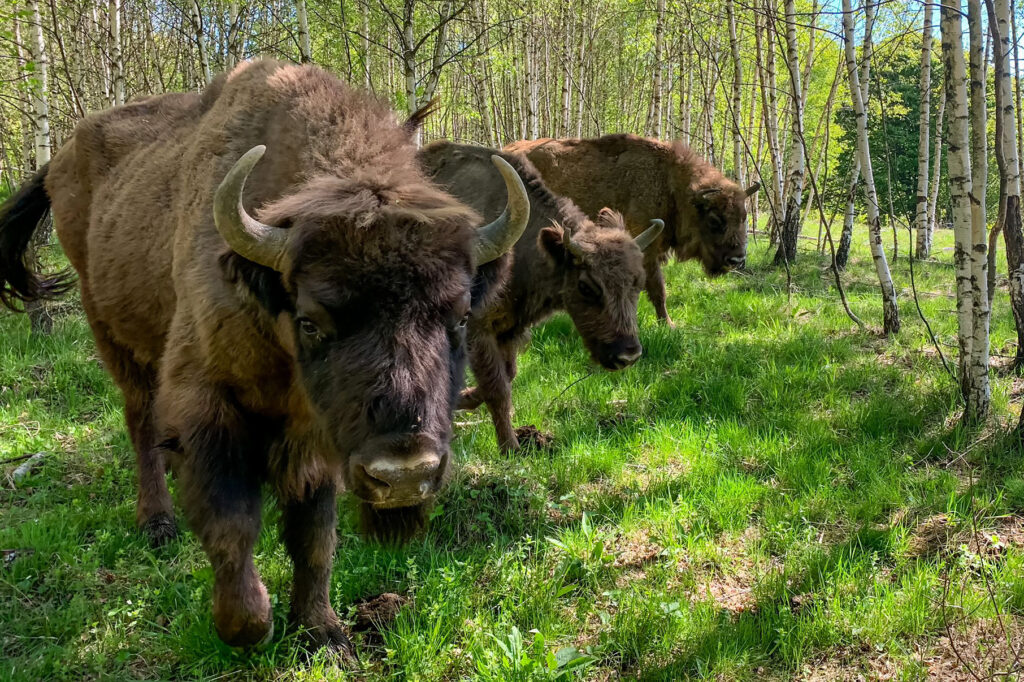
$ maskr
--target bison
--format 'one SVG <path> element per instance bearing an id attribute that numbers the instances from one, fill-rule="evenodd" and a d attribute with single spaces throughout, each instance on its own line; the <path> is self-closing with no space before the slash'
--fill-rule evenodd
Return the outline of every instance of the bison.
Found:
<path id="1" fill-rule="evenodd" d="M 313 641 L 343 654 L 352 646 L 329 601 L 329 580 L 335 546 L 336 494 L 342 485 L 358 499 L 366 532 L 389 539 L 403 537 L 418 528 L 450 469 L 451 416 L 463 382 L 466 322 L 473 306 L 482 306 L 509 271 L 505 253 L 525 228 L 528 205 L 520 179 L 507 164 L 500 169 L 510 193 L 506 212 L 478 231 L 479 216 L 423 177 L 408 132 L 385 105 L 315 67 L 260 61 L 242 64 L 201 93 L 152 97 L 85 118 L 50 163 L 0 209 L 0 289 L 8 306 L 56 293 L 67 281 L 33 276 L 25 265 L 25 247 L 39 219 L 51 207 L 60 239 L 81 283 L 82 301 L 102 358 L 125 397 L 125 417 L 139 463 L 138 521 L 156 542 L 174 534 L 173 511 L 165 480 L 165 461 L 178 477 L 181 506 L 213 567 L 213 619 L 219 637 L 230 646 L 253 646 L 273 636 L 271 605 L 251 554 L 261 526 L 261 488 L 266 484 L 282 510 L 282 538 L 294 564 L 290 617 Z"/>
<path id="2" fill-rule="evenodd" d="M 679 260 L 699 259 L 708 276 L 716 276 L 744 265 L 746 246 L 746 199 L 759 189 L 758 183 L 744 190 L 688 147 L 679 143 L 669 143 L 621 133 L 592 139 L 542 139 L 512 143 L 505 150 L 526 155 L 552 190 L 573 200 L 583 210 L 593 217 L 605 206 L 621 211 L 631 234 L 643 232 L 652 218 L 664 218 L 667 224 L 659 242 L 645 253 L 646 291 L 660 320 L 672 325 L 667 309 L 665 283 L 660 267 L 672 251 Z"/>
<path id="3" fill-rule="evenodd" d="M 618 370 L 633 364 L 643 352 L 637 336 L 637 303 L 644 279 L 642 251 L 657 238 L 664 224 L 658 221 L 633 240 L 618 213 L 603 210 L 592 222 L 572 202 L 549 191 L 530 162 L 520 155 L 505 153 L 503 157 L 527 183 L 531 215 L 524 235 L 514 248 L 511 279 L 493 303 L 474 310 L 468 324 L 469 363 L 478 385 L 464 391 L 458 407 L 471 410 L 486 402 L 494 424 L 500 449 L 506 453 L 520 447 L 512 424 L 511 383 L 516 373 L 516 355 L 529 338 L 529 328 L 558 310 L 567 310 L 593 359 L 607 369 Z M 492 149 L 438 141 L 421 150 L 420 158 L 427 172 L 448 191 L 486 216 L 495 213 L 493 202 L 504 192 L 502 181 L 490 163 Z"/>

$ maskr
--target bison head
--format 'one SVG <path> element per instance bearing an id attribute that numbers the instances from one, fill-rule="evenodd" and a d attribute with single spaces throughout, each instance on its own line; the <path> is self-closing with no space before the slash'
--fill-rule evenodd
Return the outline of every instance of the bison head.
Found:
<path id="1" fill-rule="evenodd" d="M 690 206 L 681 207 L 680 214 L 688 219 L 690 230 L 679 230 L 677 251 L 681 260 L 694 258 L 699 259 L 706 273 L 715 277 L 745 264 L 747 235 L 746 230 L 746 199 L 760 188 L 756 183 L 746 190 L 722 176 L 714 185 L 692 188 L 692 201 Z"/>
<path id="2" fill-rule="evenodd" d="M 639 294 L 645 280 L 642 251 L 658 237 L 665 223 L 655 219 L 646 231 L 634 239 L 629 235 L 621 214 L 604 208 L 595 223 L 585 222 L 575 233 L 565 226 L 546 227 L 540 231 L 538 238 L 542 249 L 563 273 L 561 295 L 564 305 L 593 359 L 607 369 L 618 370 L 633 364 L 643 353 L 637 334 L 637 306 Z"/>
<path id="3" fill-rule="evenodd" d="M 259 221 L 248 214 L 241 203 L 244 182 L 264 150 L 258 146 L 242 157 L 220 185 L 215 198 L 216 227 L 233 251 L 248 264 L 248 275 L 240 277 L 274 319 L 267 327 L 290 358 L 298 412 L 306 414 L 318 441 L 339 456 L 347 489 L 361 501 L 364 526 L 377 537 L 399 538 L 416 529 L 447 476 L 450 463 L 451 416 L 464 374 L 465 326 L 472 307 L 508 267 L 502 256 L 523 233 L 530 207 L 519 175 L 500 158 L 495 161 L 507 181 L 509 205 L 495 222 L 476 230 L 477 215 L 405 168 L 377 182 L 367 178 L 314 177 L 289 194 L 262 208 Z"/>

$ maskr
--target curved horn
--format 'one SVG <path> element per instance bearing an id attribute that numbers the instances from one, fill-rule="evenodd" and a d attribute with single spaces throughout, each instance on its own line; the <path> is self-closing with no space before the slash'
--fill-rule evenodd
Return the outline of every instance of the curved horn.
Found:
<path id="1" fill-rule="evenodd" d="M 508 195 L 506 208 L 496 220 L 480 228 L 474 250 L 475 261 L 478 266 L 493 261 L 509 250 L 523 234 L 529 219 L 530 211 L 529 199 L 521 177 L 510 164 L 498 155 L 492 155 L 491 160 L 504 179 Z"/>
<path id="2" fill-rule="evenodd" d="M 642 252 L 644 250 L 654 242 L 664 229 L 664 221 L 660 219 L 652 219 L 648 228 L 634 239 L 634 241 Z"/>
<path id="3" fill-rule="evenodd" d="M 757 192 L 760 188 L 760 182 L 756 182 L 750 186 L 745 192 L 745 196 L 749 198 L 751 196 Z"/>
<path id="4" fill-rule="evenodd" d="M 567 225 L 563 225 L 564 245 L 567 250 L 574 256 L 581 260 L 585 259 L 585 252 L 580 244 L 574 240 L 571 228 Z"/>
<path id="5" fill-rule="evenodd" d="M 216 228 L 222 237 L 235 252 L 247 259 L 280 272 L 283 268 L 286 251 L 285 246 L 288 230 L 264 224 L 251 217 L 244 209 L 242 199 L 245 181 L 255 165 L 263 155 L 266 149 L 265 145 L 258 145 L 246 152 L 234 165 L 226 175 L 216 190 L 213 209 Z"/>

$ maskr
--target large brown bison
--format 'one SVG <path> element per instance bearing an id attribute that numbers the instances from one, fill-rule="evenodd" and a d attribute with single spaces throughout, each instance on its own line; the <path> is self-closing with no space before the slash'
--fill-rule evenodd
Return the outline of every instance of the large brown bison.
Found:
<path id="1" fill-rule="evenodd" d="M 182 508 L 214 567 L 213 616 L 218 635 L 229 645 L 252 646 L 272 636 L 271 605 L 251 555 L 261 524 L 261 487 L 266 483 L 282 509 L 282 537 L 295 566 L 290 617 L 318 644 L 344 651 L 351 645 L 327 595 L 335 542 L 335 496 L 342 485 L 361 501 L 361 519 L 370 533 L 393 539 L 415 530 L 448 473 L 451 417 L 464 372 L 464 328 L 472 305 L 487 304 L 487 292 L 508 274 L 507 258 L 498 258 L 522 233 L 528 208 L 521 182 L 510 167 L 502 170 L 511 192 L 507 212 L 477 232 L 478 215 L 430 183 L 421 172 L 408 134 L 385 105 L 349 88 L 321 69 L 268 62 L 245 63 L 198 95 L 178 94 L 150 98 L 85 118 L 52 160 L 0 210 L 0 282 L 6 304 L 45 296 L 61 283 L 32 276 L 24 264 L 25 246 L 38 220 L 51 205 L 58 234 L 81 283 L 82 300 L 103 359 L 125 396 L 125 415 L 139 464 L 138 522 L 158 542 L 175 531 L 164 473 L 167 459 L 178 477 Z"/>
<path id="2" fill-rule="evenodd" d="M 516 355 L 529 338 L 530 328 L 556 311 L 567 310 L 593 359 L 609 370 L 618 370 L 633 364 L 643 352 L 637 333 L 637 303 L 644 279 L 642 250 L 656 239 L 664 226 L 659 220 L 634 240 L 626 230 L 619 213 L 602 211 L 595 222 L 588 219 L 571 201 L 550 193 L 529 161 L 517 154 L 501 155 L 527 183 L 531 215 L 525 233 L 513 250 L 512 277 L 496 301 L 473 311 L 468 325 L 469 361 L 478 385 L 464 391 L 458 407 L 471 410 L 486 402 L 495 426 L 499 446 L 505 453 L 520 447 L 512 421 L 511 384 L 517 370 Z M 493 203 L 505 192 L 501 177 L 490 164 L 491 149 L 438 141 L 421 150 L 420 158 L 429 174 L 449 192 L 487 217 L 497 213 Z"/>
<path id="3" fill-rule="evenodd" d="M 663 218 L 667 225 L 658 243 L 645 254 L 646 290 L 659 319 L 671 324 L 667 309 L 665 283 L 660 267 L 672 251 L 679 260 L 699 259 L 708 275 L 715 276 L 744 265 L 746 249 L 746 199 L 759 189 L 757 183 L 745 191 L 685 145 L 621 134 L 591 139 L 542 139 L 512 143 L 505 150 L 524 154 L 530 159 L 552 191 L 570 198 L 585 212 L 594 217 L 605 206 L 622 212 L 632 235 L 640 234 L 653 218 Z"/>

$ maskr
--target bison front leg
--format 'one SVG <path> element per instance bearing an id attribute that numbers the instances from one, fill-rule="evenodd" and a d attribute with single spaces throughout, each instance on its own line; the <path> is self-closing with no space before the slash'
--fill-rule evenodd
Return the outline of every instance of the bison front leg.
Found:
<path id="1" fill-rule="evenodd" d="M 293 562 L 294 570 L 290 622 L 302 627 L 314 646 L 329 646 L 345 657 L 351 656 L 352 646 L 344 628 L 330 603 L 329 595 L 330 579 L 336 542 L 336 491 L 334 483 L 325 483 L 314 490 L 303 500 L 286 500 L 282 502 L 282 533 L 284 542 Z"/>
<path id="2" fill-rule="evenodd" d="M 653 305 L 658 319 L 664 322 L 670 327 L 674 328 L 675 326 L 669 315 L 667 308 L 667 292 L 664 278 L 660 264 L 656 258 L 645 258 L 646 285 L 645 289 L 649 299 Z"/>
<path id="3" fill-rule="evenodd" d="M 272 609 L 267 593 L 254 564 L 252 550 L 260 531 L 262 506 L 260 488 L 261 476 L 249 455 L 232 438 L 232 433 L 226 428 L 212 427 L 193 432 L 187 440 L 177 471 L 179 477 L 184 511 L 190 526 L 198 537 L 214 571 L 213 617 L 218 636 L 229 646 L 249 647 L 266 643 L 273 635 Z"/>
<path id="4" fill-rule="evenodd" d="M 509 349 L 500 344 L 496 337 L 490 334 L 481 334 L 472 338 L 470 346 L 470 365 L 478 383 L 477 390 L 478 394 L 487 405 L 495 428 L 499 449 L 505 454 L 519 449 L 519 442 L 512 424 L 511 381 L 515 371 L 514 346 L 511 350 L 513 357 L 510 365 L 507 357 Z"/>

